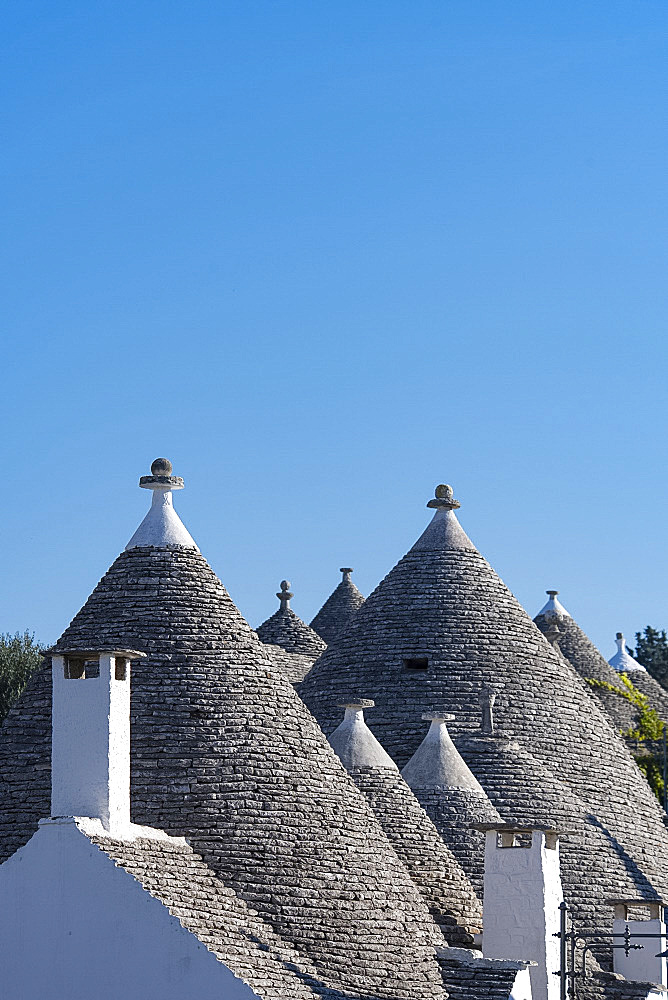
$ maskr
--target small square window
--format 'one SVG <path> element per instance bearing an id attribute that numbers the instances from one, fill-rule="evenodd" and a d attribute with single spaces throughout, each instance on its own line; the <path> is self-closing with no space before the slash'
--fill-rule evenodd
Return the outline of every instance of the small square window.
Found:
<path id="1" fill-rule="evenodd" d="M 99 660 L 95 659 L 86 660 L 82 658 L 67 657 L 64 666 L 64 677 L 67 679 L 87 679 L 99 677 Z"/>
<path id="2" fill-rule="evenodd" d="M 64 665 L 64 677 L 67 679 L 83 679 L 85 676 L 85 660 L 76 658 L 66 657 Z"/>
<path id="3" fill-rule="evenodd" d="M 406 669 L 411 670 L 426 670 L 428 667 L 428 657 L 411 657 L 409 658 L 404 658 L 403 662 Z"/>

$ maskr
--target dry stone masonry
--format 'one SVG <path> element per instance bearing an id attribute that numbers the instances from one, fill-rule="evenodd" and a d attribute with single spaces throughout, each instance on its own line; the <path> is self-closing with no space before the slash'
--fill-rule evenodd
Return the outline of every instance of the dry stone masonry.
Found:
<path id="1" fill-rule="evenodd" d="M 311 623 L 311 628 L 327 643 L 331 642 L 340 630 L 346 627 L 358 609 L 364 602 L 364 597 L 352 581 L 351 576 L 353 569 L 348 567 L 343 567 L 340 571 L 343 576 L 342 580 L 321 608 Z"/>
<path id="2" fill-rule="evenodd" d="M 661 810 L 623 742 L 572 666 L 555 651 L 463 531 L 454 512 L 459 505 L 449 487 L 441 486 L 427 506 L 435 508 L 434 517 L 418 541 L 362 605 L 347 628 L 335 638 L 300 685 L 300 694 L 328 734 L 337 725 L 336 706 L 352 690 L 365 692 L 378 706 L 370 725 L 382 745 L 400 766 L 404 766 L 423 739 L 421 715 L 436 705 L 456 716 L 451 728 L 454 741 L 475 775 L 470 749 L 459 740 L 480 728 L 480 689 L 487 687 L 497 691 L 495 707 L 499 728 L 515 735 L 518 744 L 582 804 L 586 821 L 576 812 L 567 822 L 577 826 L 581 845 L 576 851 L 572 837 L 562 840 L 565 893 L 581 926 L 600 926 L 608 919 L 604 899 L 616 896 L 663 897 L 668 879 L 668 841 Z M 593 829 L 609 848 L 606 866 L 598 871 L 590 836 Z M 536 813 L 560 804 L 549 789 L 537 801 Z M 497 809 L 502 812 L 481 775 L 476 775 Z M 594 873 L 583 894 L 582 870 Z"/>

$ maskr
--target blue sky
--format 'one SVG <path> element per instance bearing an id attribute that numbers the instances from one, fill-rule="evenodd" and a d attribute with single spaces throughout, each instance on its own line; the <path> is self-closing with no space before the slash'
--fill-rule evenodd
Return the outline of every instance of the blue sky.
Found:
<path id="1" fill-rule="evenodd" d="M 150 498 L 135 485 L 157 454 L 169 456 L 187 484 L 176 505 L 203 551 L 252 625 L 273 612 L 279 579 L 292 580 L 295 610 L 309 620 L 338 580 L 338 566 L 353 565 L 358 586 L 367 594 L 421 533 L 435 483 L 452 482 L 466 530 L 532 614 L 550 586 L 609 657 L 616 631 L 668 625 L 665 517 L 667 98 L 668 12 L 664 2 L 394 2 L 326 2 L 35 3 L 7 3 L 1 34 L 3 327 L 2 376 L 3 560 L 0 631 L 34 630 L 42 641 L 54 641 L 140 522 Z"/>

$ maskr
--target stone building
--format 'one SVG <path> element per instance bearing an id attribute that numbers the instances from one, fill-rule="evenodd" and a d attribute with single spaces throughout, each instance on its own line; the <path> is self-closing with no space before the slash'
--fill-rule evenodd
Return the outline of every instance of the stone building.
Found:
<path id="1" fill-rule="evenodd" d="M 329 646 L 291 612 L 288 581 L 281 586 L 279 611 L 255 632 L 246 623 L 174 510 L 173 495 L 184 483 L 161 458 L 139 484 L 152 492 L 152 508 L 69 626 L 0 728 L 0 959 L 6 1000 L 82 999 L 122 1000 L 288 1000 L 322 996 L 331 1000 L 557 1000 L 559 986 L 554 929 L 563 887 L 578 927 L 608 930 L 613 920 L 604 900 L 640 901 L 661 930 L 660 902 L 665 896 L 668 847 L 661 814 L 620 739 L 568 661 L 552 648 L 472 545 L 455 519 L 451 490 L 438 488 L 434 521 L 404 560 L 331 637 Z M 666 979 L 662 965 L 639 962 L 624 980 L 589 960 L 591 974 L 580 987 L 584 1000 L 629 1000 L 652 995 L 652 977 Z M 307 655 L 297 641 L 311 632 L 321 653 L 302 685 L 307 708 L 295 691 L 283 655 Z"/>
<path id="2" fill-rule="evenodd" d="M 606 900 L 613 898 L 663 899 L 668 891 L 668 841 L 662 811 L 619 734 L 569 662 L 557 653 L 463 531 L 454 512 L 459 506 L 449 487 L 441 486 L 427 505 L 436 512 L 420 538 L 366 600 L 349 625 L 324 651 L 300 686 L 300 694 L 327 734 L 338 724 L 336 707 L 353 689 L 376 701 L 376 711 L 368 723 L 384 749 L 403 768 L 424 738 L 422 715 L 437 708 L 455 716 L 449 726 L 455 746 L 503 818 L 504 796 L 495 799 L 487 774 L 476 770 L 472 737 L 480 728 L 480 694 L 484 687 L 495 691 L 496 734 L 514 736 L 518 749 L 504 754 L 507 779 L 519 788 L 534 781 L 527 759 L 535 760 L 548 780 L 525 805 L 524 822 L 535 822 L 554 811 L 563 816 L 562 869 L 565 896 L 580 927 L 591 930 L 605 926 L 610 916 Z"/>
<path id="3" fill-rule="evenodd" d="M 279 609 L 255 630 L 260 639 L 268 648 L 268 653 L 273 661 L 291 681 L 298 682 L 304 677 L 317 657 L 326 647 L 326 642 L 291 609 L 290 602 L 294 595 L 290 590 L 291 585 L 289 581 L 283 580 L 280 585 L 280 590 L 276 595 L 279 600 Z"/>

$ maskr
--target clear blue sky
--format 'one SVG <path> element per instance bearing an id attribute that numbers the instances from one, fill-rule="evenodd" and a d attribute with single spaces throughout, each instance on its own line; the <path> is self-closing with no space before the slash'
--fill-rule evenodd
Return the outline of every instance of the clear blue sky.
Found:
<path id="1" fill-rule="evenodd" d="M 357 584 L 367 594 L 421 533 L 435 483 L 452 482 L 466 530 L 532 614 L 541 606 L 547 586 L 560 589 L 564 603 L 609 657 L 615 631 L 668 625 L 666 514 L 668 11 L 665 2 L 338 1 L 20 2 L 6 3 L 2 31 L 2 426 L 3 522 L 0 631 L 33 629 L 42 641 L 54 641 L 142 519 L 149 497 L 135 485 L 156 455 L 168 455 L 188 485 L 176 502 L 186 525 L 252 625 L 273 612 L 279 579 L 292 580 L 295 610 L 308 621 L 339 579 L 338 566 L 353 565 Z"/>

